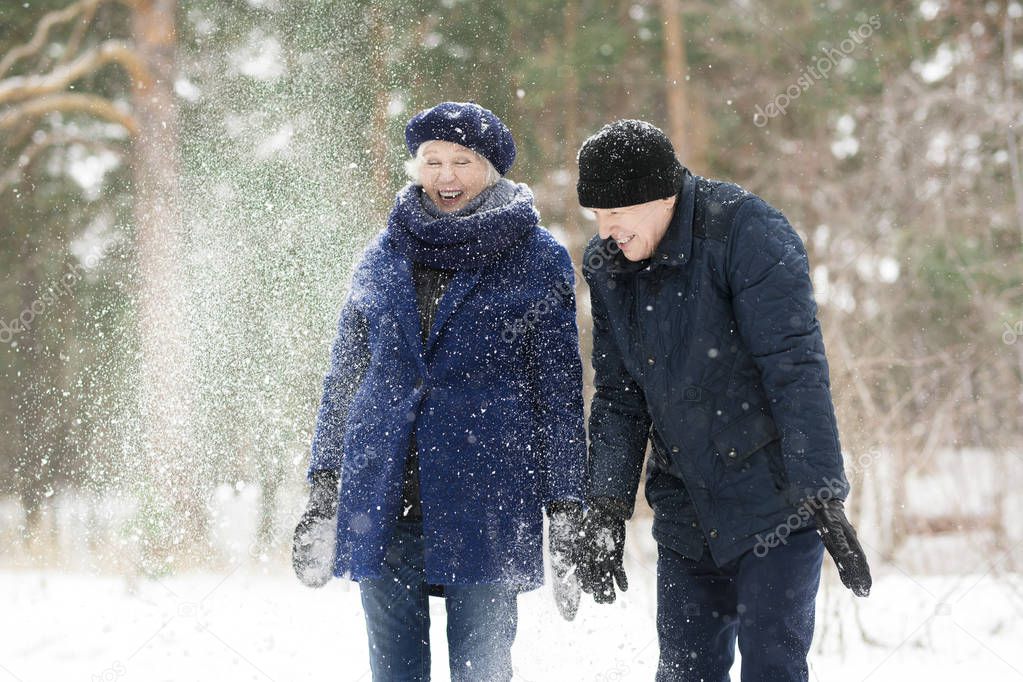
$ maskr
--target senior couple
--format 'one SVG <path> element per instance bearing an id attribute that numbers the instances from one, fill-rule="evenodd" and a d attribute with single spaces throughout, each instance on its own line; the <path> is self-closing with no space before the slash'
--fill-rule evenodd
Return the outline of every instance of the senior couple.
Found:
<path id="1" fill-rule="evenodd" d="M 549 521 L 547 545 L 555 601 L 566 620 L 575 617 L 581 589 L 606 604 L 628 586 L 622 560 L 626 529 L 646 459 L 646 498 L 654 512 L 653 535 L 657 543 L 657 628 L 660 650 L 656 680 L 727 681 L 737 641 L 742 652 L 742 680 L 805 680 L 823 552 L 827 547 L 845 584 L 862 597 L 870 591 L 870 569 L 842 508 L 848 490 L 830 392 L 828 371 L 803 242 L 779 211 L 734 184 L 695 177 L 679 162 L 666 135 L 645 121 L 617 120 L 587 139 L 579 151 L 578 202 L 594 212 L 598 229 L 581 263 L 592 301 L 594 386 L 587 443 L 571 257 L 540 223 L 529 187 L 506 179 L 517 153 L 511 132 L 496 115 L 475 103 L 445 102 L 415 115 L 405 127 L 410 184 L 399 192 L 387 223 L 358 262 L 340 316 L 312 444 L 309 503 L 295 531 L 292 562 L 302 583 L 317 587 L 338 576 L 359 582 L 374 681 L 427 680 L 430 674 L 429 595 L 445 598 L 449 666 L 453 680 L 511 680 L 518 593 L 543 585 L 543 514 Z"/>

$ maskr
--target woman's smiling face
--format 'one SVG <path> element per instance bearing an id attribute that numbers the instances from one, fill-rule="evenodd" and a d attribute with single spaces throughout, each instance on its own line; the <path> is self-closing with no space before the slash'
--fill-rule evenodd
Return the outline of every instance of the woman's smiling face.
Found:
<path id="1" fill-rule="evenodd" d="M 419 180 L 424 190 L 436 206 L 443 211 L 449 213 L 461 209 L 487 186 L 488 169 L 484 159 L 470 149 L 458 144 L 445 141 L 431 141 L 423 152 L 419 173 Z"/>

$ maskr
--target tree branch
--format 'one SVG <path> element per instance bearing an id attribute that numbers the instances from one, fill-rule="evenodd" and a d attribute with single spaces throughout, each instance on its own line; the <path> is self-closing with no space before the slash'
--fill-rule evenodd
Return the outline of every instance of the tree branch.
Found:
<path id="1" fill-rule="evenodd" d="M 133 86 L 138 87 L 148 83 L 151 79 L 148 70 L 126 42 L 109 40 L 85 53 L 67 65 L 55 69 L 47 74 L 10 77 L 0 82 L 0 104 L 4 103 L 52 93 L 64 89 L 79 78 L 92 73 L 109 63 L 118 63 L 127 70 L 133 81 Z"/>
<path id="2" fill-rule="evenodd" d="M 1003 27 L 1003 58 L 1005 103 L 1009 113 L 1009 120 L 1005 132 L 1009 155 L 1011 178 L 1015 203 L 1017 226 L 1020 231 L 1021 242 L 1023 242 L 1023 173 L 1020 168 L 1019 153 L 1015 128 L 1016 122 L 1013 89 L 1013 51 L 1012 47 L 1013 31 L 1013 21 L 1007 7 Z"/>
<path id="3" fill-rule="evenodd" d="M 133 138 L 138 134 L 139 126 L 135 118 L 130 114 L 120 109 L 107 99 L 93 94 L 63 93 L 54 95 L 46 95 L 12 108 L 0 115 L 0 129 L 8 128 L 27 117 L 37 116 L 54 111 L 80 111 L 122 125 Z"/>
<path id="4" fill-rule="evenodd" d="M 0 196 L 22 179 L 22 172 L 47 148 L 75 143 L 96 147 L 111 151 L 120 151 L 97 139 L 61 133 L 48 133 L 37 137 L 18 154 L 14 162 L 0 177 Z"/>
<path id="5" fill-rule="evenodd" d="M 50 30 L 55 26 L 72 20 L 84 11 L 94 12 L 96 7 L 102 0 L 80 0 L 63 9 L 51 11 L 43 16 L 37 24 L 35 33 L 29 42 L 11 49 L 0 61 L 0 77 L 5 74 L 20 60 L 36 53 L 44 46 Z"/>
<path id="6" fill-rule="evenodd" d="M 77 54 L 81 45 L 82 41 L 92 22 L 95 17 L 99 3 L 97 2 L 91 6 L 87 7 L 72 30 L 64 50 L 60 57 L 57 61 L 55 66 L 58 67 L 63 65 L 70 61 L 73 56 Z"/>

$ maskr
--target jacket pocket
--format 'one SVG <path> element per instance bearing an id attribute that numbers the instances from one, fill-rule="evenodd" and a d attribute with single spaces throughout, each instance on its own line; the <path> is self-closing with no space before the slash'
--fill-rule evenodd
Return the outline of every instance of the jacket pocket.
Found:
<path id="1" fill-rule="evenodd" d="M 654 512 L 656 518 L 661 518 L 688 529 L 696 519 L 696 512 L 682 481 L 667 473 L 659 472 L 647 480 L 644 489 L 645 497 L 648 504 Z"/>
<path id="2" fill-rule="evenodd" d="M 779 439 L 780 435 L 772 418 L 764 409 L 754 409 L 712 435 L 711 439 L 717 454 L 729 467 L 740 465 L 753 454 L 770 443 Z"/>

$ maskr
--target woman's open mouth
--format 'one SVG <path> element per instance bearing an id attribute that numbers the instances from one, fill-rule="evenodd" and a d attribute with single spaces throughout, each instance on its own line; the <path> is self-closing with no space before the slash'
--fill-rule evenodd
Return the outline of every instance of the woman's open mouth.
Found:
<path id="1" fill-rule="evenodd" d="M 464 193 L 464 190 L 439 190 L 438 193 L 440 199 L 443 206 L 452 206 L 457 204 Z"/>
<path id="2" fill-rule="evenodd" d="M 624 247 L 634 239 L 636 235 L 629 235 L 628 237 L 620 238 L 615 240 L 619 247 Z"/>

